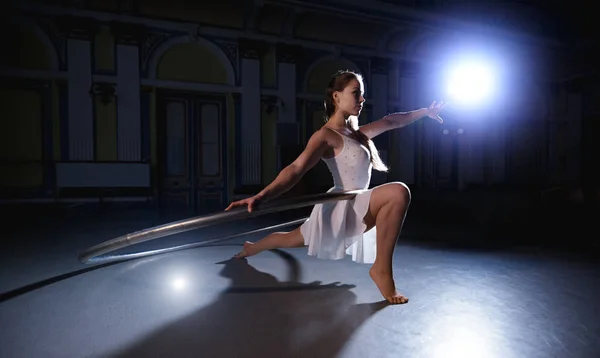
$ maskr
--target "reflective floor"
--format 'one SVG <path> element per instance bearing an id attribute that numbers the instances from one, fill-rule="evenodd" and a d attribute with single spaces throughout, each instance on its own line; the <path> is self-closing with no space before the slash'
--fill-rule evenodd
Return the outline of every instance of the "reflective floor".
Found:
<path id="1" fill-rule="evenodd" d="M 157 224 L 157 219 L 144 214 L 106 219 L 83 215 L 42 221 L 12 231 L 3 241 L 0 270 L 0 357 L 371 357 L 527 357 L 597 357 L 600 350 L 600 280 L 598 263 L 570 254 L 560 254 L 531 249 L 511 250 L 506 249 L 478 250 L 411 240 L 410 227 L 399 243 L 393 262 L 398 286 L 411 300 L 407 305 L 392 306 L 384 303 L 368 274 L 368 266 L 355 264 L 349 260 L 327 261 L 308 257 L 304 249 L 275 250 L 242 260 L 230 259 L 244 239 L 255 240 L 259 235 L 237 239 L 220 244 L 113 264 L 94 266 L 79 264 L 77 254 L 83 249 L 122 234 Z M 124 250 L 155 248 L 186 243 L 271 224 L 278 220 L 266 217 L 182 234 Z"/>

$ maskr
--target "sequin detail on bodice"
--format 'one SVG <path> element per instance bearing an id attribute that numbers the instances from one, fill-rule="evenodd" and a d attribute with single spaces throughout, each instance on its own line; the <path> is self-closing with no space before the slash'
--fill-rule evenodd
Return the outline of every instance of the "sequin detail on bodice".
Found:
<path id="1" fill-rule="evenodd" d="M 370 161 L 370 154 L 367 148 L 355 139 L 346 136 L 336 131 L 344 140 L 344 146 L 341 152 L 333 158 L 322 158 L 333 176 L 334 187 L 329 191 L 366 190 L 370 184 L 372 165 Z"/>

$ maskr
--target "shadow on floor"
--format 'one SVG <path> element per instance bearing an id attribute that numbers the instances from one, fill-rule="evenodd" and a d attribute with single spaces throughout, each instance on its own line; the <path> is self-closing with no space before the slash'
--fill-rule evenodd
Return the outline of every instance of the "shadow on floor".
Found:
<path id="1" fill-rule="evenodd" d="M 335 357 L 343 348 L 355 331 L 372 315 L 387 305 L 385 301 L 367 304 L 355 304 L 356 296 L 350 290 L 355 286 L 336 283 L 322 285 L 319 281 L 307 284 L 294 281 L 280 282 L 272 275 L 257 270 L 245 260 L 233 259 L 218 263 L 223 265 L 220 275 L 231 280 L 231 285 L 211 304 L 170 325 L 159 329 L 130 347 L 110 355 L 118 357 L 165 356 L 228 357 L 306 357 L 310 356 Z"/>

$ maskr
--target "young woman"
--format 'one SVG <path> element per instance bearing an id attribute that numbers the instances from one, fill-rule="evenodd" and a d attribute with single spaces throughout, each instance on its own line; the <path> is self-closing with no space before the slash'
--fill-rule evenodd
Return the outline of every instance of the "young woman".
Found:
<path id="1" fill-rule="evenodd" d="M 246 205 L 250 212 L 261 202 L 271 200 L 292 188 L 304 174 L 321 160 L 326 163 L 333 177 L 334 185 L 328 192 L 337 192 L 353 190 L 363 190 L 352 199 L 316 205 L 307 221 L 293 231 L 273 233 L 255 243 L 246 242 L 237 258 L 251 256 L 265 250 L 307 246 L 309 255 L 327 259 L 341 259 L 347 254 L 352 255 L 354 261 L 361 263 L 372 263 L 369 273 L 384 298 L 391 303 L 405 303 L 409 300 L 396 290 L 392 270 L 392 258 L 397 239 L 401 231 L 411 198 L 409 189 L 405 184 L 398 182 L 389 183 L 369 189 L 371 170 L 387 171 L 386 165 L 382 162 L 372 140 L 376 136 L 387 131 L 405 126 L 421 118 L 428 116 L 442 123 L 439 113 L 444 106 L 443 102 L 438 105 L 434 102 L 429 107 L 410 112 L 390 114 L 377 121 L 358 127 L 358 118 L 365 103 L 363 78 L 360 74 L 349 71 L 338 71 L 331 79 L 326 90 L 325 104 L 326 124 L 311 136 L 305 149 L 294 162 L 284 168 L 272 183 L 255 196 L 231 203 L 226 210 Z"/>

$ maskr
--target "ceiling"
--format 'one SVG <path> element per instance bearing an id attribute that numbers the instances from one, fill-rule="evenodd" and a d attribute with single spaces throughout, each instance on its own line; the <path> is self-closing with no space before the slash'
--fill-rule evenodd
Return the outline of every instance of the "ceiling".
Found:
<path id="1" fill-rule="evenodd" d="M 577 1 L 555 0 L 278 0 L 272 2 L 303 4 L 310 4 L 314 6 L 332 6 L 344 11 L 344 6 L 351 7 L 355 9 L 359 7 L 367 14 L 378 9 L 388 7 L 390 12 L 396 14 L 405 12 L 410 17 L 416 15 L 429 15 L 476 24 L 492 25 L 502 30 L 532 35 L 567 42 L 571 44 L 575 43 L 588 45 L 595 44 L 600 33 L 600 22 L 591 7 L 582 5 Z M 253 0 L 261 2 L 265 0 Z"/>
<path id="2" fill-rule="evenodd" d="M 596 42 L 600 33 L 600 22 L 592 9 L 576 1 L 554 0 L 379 0 L 376 2 L 391 4 L 397 6 L 415 9 L 426 12 L 431 12 L 470 22 L 490 24 L 516 31 L 570 42 L 574 41 L 584 44 L 592 44 Z"/>

